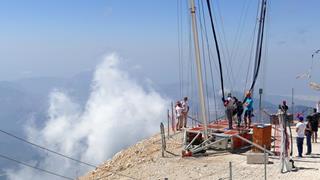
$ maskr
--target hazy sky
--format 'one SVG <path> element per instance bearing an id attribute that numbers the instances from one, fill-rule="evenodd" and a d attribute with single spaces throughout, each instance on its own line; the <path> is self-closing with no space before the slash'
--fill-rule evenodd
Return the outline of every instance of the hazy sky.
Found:
<path id="1" fill-rule="evenodd" d="M 0 80 L 9 80 L 27 77 L 49 76 L 68 77 L 85 70 L 93 69 L 101 59 L 103 55 L 109 52 L 115 52 L 126 59 L 126 65 L 138 67 L 140 72 L 157 83 L 178 82 L 178 49 L 177 0 L 75 0 L 57 0 L 53 1 L 45 0 L 5 0 L 0 2 Z M 295 80 L 295 76 L 307 71 L 311 63 L 311 55 L 313 51 L 320 48 L 320 26 L 318 22 L 320 18 L 318 7 L 320 7 L 320 1 L 316 0 L 303 1 L 299 0 L 270 0 L 269 5 L 266 38 L 268 52 L 266 58 L 264 78 L 266 87 L 269 93 L 285 94 L 289 92 L 292 86 L 296 88 L 298 94 L 316 93 L 308 89 L 306 80 Z M 240 57 L 244 56 L 253 30 L 258 5 L 257 0 L 217 0 L 213 2 L 215 13 L 217 20 L 218 32 L 222 38 L 224 32 L 225 42 L 223 46 L 231 52 L 236 38 L 239 27 L 243 29 L 241 37 L 237 46 L 239 50 L 239 59 L 233 65 L 235 81 L 243 81 L 244 77 L 236 75 L 238 71 L 243 72 L 247 71 L 246 64 L 241 69 L 236 65 L 242 61 Z M 184 2 L 182 15 L 186 15 L 188 11 Z M 314 76 L 314 81 L 320 82 L 320 78 Z M 243 12 L 246 16 L 245 20 L 241 19 Z M 320 62 L 314 67 L 320 69 Z M 185 23 L 183 27 L 188 27 Z"/>

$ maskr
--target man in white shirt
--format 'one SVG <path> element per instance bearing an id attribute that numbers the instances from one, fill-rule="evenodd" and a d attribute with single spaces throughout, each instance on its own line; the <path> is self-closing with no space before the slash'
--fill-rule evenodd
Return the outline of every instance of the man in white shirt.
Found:
<path id="1" fill-rule="evenodd" d="M 306 126 L 303 122 L 303 117 L 301 116 L 297 117 L 299 118 L 299 122 L 296 124 L 297 140 L 298 157 L 302 157 L 303 149 L 303 142 L 305 134 L 305 130 Z"/>

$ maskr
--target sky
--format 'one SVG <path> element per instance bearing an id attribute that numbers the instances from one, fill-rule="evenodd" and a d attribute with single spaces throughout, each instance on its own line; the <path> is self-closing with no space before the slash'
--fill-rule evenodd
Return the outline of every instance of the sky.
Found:
<path id="1" fill-rule="evenodd" d="M 69 77 L 83 71 L 93 70 L 105 54 L 115 52 L 122 56 L 128 66 L 137 67 L 141 73 L 156 83 L 162 84 L 178 82 L 178 18 L 179 10 L 177 0 L 160 0 L 156 1 L 144 0 L 94 0 L 76 0 L 65 1 L 61 0 L 51 1 L 32 0 L 28 1 L 16 0 L 3 0 L 0 7 L 0 38 L 0 80 L 12 80 L 29 77 L 41 77 L 45 76 L 62 77 Z M 311 63 L 311 55 L 313 51 L 320 48 L 318 34 L 320 26 L 317 22 L 320 17 L 317 8 L 320 4 L 317 0 L 274 0 L 269 1 L 265 39 L 267 51 L 261 77 L 265 81 L 257 86 L 265 87 L 270 94 L 288 94 L 293 86 L 299 94 L 310 94 L 317 95 L 317 93 L 309 89 L 307 80 L 295 80 L 297 75 L 307 71 Z M 239 54 L 235 53 L 230 66 L 235 70 L 233 81 L 243 82 L 244 76 L 235 72 L 246 72 L 248 65 L 238 66 L 243 61 L 241 57 L 246 57 L 247 50 L 250 44 L 258 6 L 258 1 L 246 0 L 218 0 L 213 2 L 214 12 L 216 16 L 218 33 L 224 38 L 221 46 L 233 53 L 233 45 L 239 49 Z M 188 22 L 186 2 L 181 0 L 182 4 L 182 10 L 180 14 L 185 20 L 183 26 L 184 46 L 187 46 Z M 239 42 L 235 43 L 239 27 L 243 28 Z M 241 21 L 242 13 L 246 13 L 246 18 Z M 314 81 L 320 81 L 319 77 L 314 77 Z M 314 66 L 320 67 L 320 62 Z M 216 78 L 217 84 L 220 79 Z M 183 51 L 187 52 L 188 48 Z"/>
<path id="2" fill-rule="evenodd" d="M 9 81 L 23 78 L 38 77 L 61 77 L 66 78 L 88 70 L 94 72 L 93 87 L 83 110 L 64 92 L 51 92 L 49 101 L 50 105 L 48 111 L 49 115 L 43 128 L 27 124 L 27 138 L 37 139 L 39 144 L 44 144 L 64 153 L 73 152 L 77 158 L 91 161 L 92 153 L 101 152 L 100 156 L 93 161 L 99 164 L 121 148 L 155 132 L 166 111 L 169 100 L 152 90 L 145 90 L 143 86 L 136 83 L 131 73 L 123 70 L 123 68 L 132 68 L 134 73 L 139 74 L 159 85 L 179 82 L 179 57 L 185 63 L 182 65 L 184 80 L 188 80 L 189 59 L 194 53 L 190 40 L 190 26 L 187 3 L 181 0 L 69 0 L 28 0 L 2 0 L 0 4 L 0 81 Z M 320 29 L 318 8 L 320 4 L 319 0 L 271 0 L 268 4 L 263 62 L 257 88 L 264 87 L 267 94 L 290 95 L 293 86 L 298 97 L 309 98 L 315 96 L 319 97 L 319 92 L 308 89 L 308 79 L 296 79 L 297 75 L 307 72 L 311 64 L 311 55 L 315 50 L 320 49 L 318 33 Z M 213 9 L 222 56 L 226 89 L 243 90 L 248 70 L 254 28 L 257 18 L 258 0 L 213 0 Z M 125 140 L 118 149 L 107 149 L 115 143 L 97 137 L 107 137 L 109 132 L 113 136 L 114 125 L 123 131 L 115 132 L 121 135 L 129 128 L 134 129 L 128 138 L 121 138 Z M 52 160 L 50 155 L 46 154 L 38 165 L 46 169 L 59 166 L 59 172 L 74 175 L 73 166 L 67 163 L 62 166 Z M 11 179 L 21 179 L 21 177 L 34 177 L 34 171 L 22 167 L 8 172 Z M 315 59 L 312 81 L 320 82 L 320 78 L 316 72 L 320 65 L 320 54 Z M 217 61 L 212 36 L 208 35 L 214 63 Z M 214 67 L 213 77 L 218 91 L 219 81 L 217 69 Z M 199 25 L 199 38 L 205 30 Z M 132 119 L 126 123 L 118 123 L 122 119 Z M 79 147 L 83 141 L 90 145 Z M 64 141 L 60 139 L 65 137 L 71 137 Z M 197 10 L 201 9 L 197 0 Z M 36 179 L 45 179 L 39 175 Z M 147 128 L 150 132 L 143 134 Z M 128 104 L 128 108 L 123 108 Z"/>

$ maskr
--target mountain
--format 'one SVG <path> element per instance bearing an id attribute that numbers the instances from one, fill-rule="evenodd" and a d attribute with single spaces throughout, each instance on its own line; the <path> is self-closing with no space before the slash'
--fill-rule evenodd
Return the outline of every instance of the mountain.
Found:
<path id="1" fill-rule="evenodd" d="M 75 76 L 68 78 L 42 77 L 21 79 L 14 81 L 0 81 L 0 117 L 1 129 L 9 132 L 21 137 L 25 137 L 24 128 L 27 121 L 31 119 L 34 119 L 37 126 L 42 126 L 47 118 L 47 112 L 49 105 L 48 97 L 51 91 L 55 89 L 63 90 L 65 92 L 75 101 L 83 107 L 87 101 L 90 94 L 93 72 L 87 71 L 75 75 Z M 0 133 L 0 153 L 26 162 L 30 160 L 36 160 L 39 158 L 38 151 L 28 145 L 10 137 Z M 172 83 L 170 84 L 152 84 L 155 90 L 161 94 L 161 95 L 173 100 L 177 100 L 182 98 L 179 94 L 179 83 Z M 277 112 L 277 105 L 286 97 L 282 96 L 272 95 L 273 96 L 266 95 L 262 103 L 263 107 L 271 113 Z M 0 161 L 0 169 L 11 167 L 16 167 L 17 165 L 2 159 Z M 221 114 L 225 114 L 224 113 L 220 96 L 216 91 L 217 105 Z M 150 83 L 143 77 L 138 77 L 137 82 L 144 84 L 144 88 L 149 89 Z M 307 110 L 309 106 L 300 105 L 295 106 L 296 112 L 302 112 Z M 191 107 L 197 103 L 197 95 L 193 97 L 189 97 L 191 102 Z M 213 92 L 208 92 L 209 98 L 213 103 Z M 234 96 L 241 97 L 243 93 L 238 92 L 234 92 Z M 313 102 L 296 101 L 296 103 L 312 104 Z M 254 99 L 255 103 L 255 109 L 258 109 L 258 99 Z M 1 170 L 0 172 L 0 180 L 4 179 L 4 176 L 1 176 Z M 21 149 L 24 149 L 24 153 L 21 153 Z M 267 122 L 268 118 L 269 117 L 265 117 Z"/>

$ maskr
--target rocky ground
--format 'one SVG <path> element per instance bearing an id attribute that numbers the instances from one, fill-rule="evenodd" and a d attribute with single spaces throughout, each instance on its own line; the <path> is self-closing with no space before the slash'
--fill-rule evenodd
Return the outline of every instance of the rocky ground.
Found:
<path id="1" fill-rule="evenodd" d="M 246 163 L 246 153 L 232 153 L 228 151 L 210 152 L 204 156 L 181 158 L 182 142 L 182 132 L 170 138 L 167 142 L 167 150 L 172 153 L 166 153 L 165 157 L 161 157 L 161 142 L 160 135 L 155 135 L 150 138 L 137 143 L 129 148 L 118 153 L 109 161 L 106 162 L 97 169 L 80 178 L 80 180 L 133 179 L 209 179 L 220 180 L 229 178 L 229 162 L 232 162 L 232 178 L 238 180 L 253 180 L 264 179 L 264 164 L 258 164 L 254 165 Z M 300 158 L 296 158 L 296 146 L 294 146 L 294 156 L 295 164 L 298 168 L 297 172 L 280 173 L 280 162 L 278 157 L 270 157 L 267 167 L 267 179 L 277 179 L 300 180 L 304 179 L 313 180 L 320 180 L 320 143 L 313 143 L 313 150 L 314 154 Z M 306 152 L 306 145 L 304 148 Z"/>

